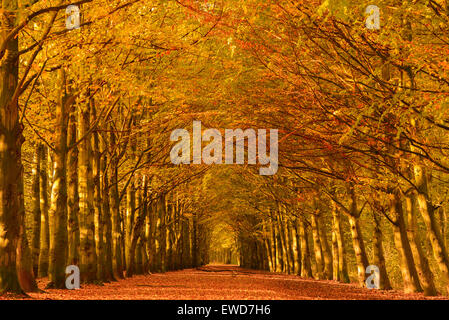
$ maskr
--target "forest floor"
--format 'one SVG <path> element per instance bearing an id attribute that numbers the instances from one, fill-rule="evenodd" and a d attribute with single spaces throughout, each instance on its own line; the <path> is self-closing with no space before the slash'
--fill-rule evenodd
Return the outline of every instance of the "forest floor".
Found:
<path id="1" fill-rule="evenodd" d="M 143 300 L 153 299 L 170 300 L 246 300 L 298 300 L 321 299 L 342 299 L 385 300 L 401 299 L 414 300 L 429 299 L 421 294 L 405 294 L 400 291 L 382 291 L 360 288 L 354 284 L 344 284 L 333 281 L 321 281 L 301 278 L 297 276 L 250 270 L 231 265 L 210 265 L 200 268 L 138 276 L 102 285 L 82 285 L 80 290 L 70 290 L 44 289 L 48 279 L 38 279 L 39 287 L 45 291 L 41 293 L 30 293 L 28 299 L 59 300 L 126 300 L 130 299 Z M 446 299 L 446 297 L 437 296 L 430 299 Z M 5 298 L 0 295 L 0 300 Z"/>

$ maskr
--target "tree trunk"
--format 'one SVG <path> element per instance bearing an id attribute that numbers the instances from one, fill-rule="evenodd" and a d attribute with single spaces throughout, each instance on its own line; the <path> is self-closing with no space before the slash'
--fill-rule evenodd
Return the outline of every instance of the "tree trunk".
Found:
<path id="1" fill-rule="evenodd" d="M 350 210 L 349 219 L 351 234 L 353 242 L 353 246 L 356 258 L 357 266 L 359 286 L 365 287 L 366 269 L 369 264 L 359 223 L 359 214 L 357 207 L 357 201 L 354 186 L 350 184 L 347 189 L 350 196 Z"/>
<path id="2" fill-rule="evenodd" d="M 102 209 L 103 227 L 104 233 L 103 233 L 105 249 L 105 279 L 111 281 L 115 280 L 113 270 L 113 255 L 112 246 L 113 242 L 112 231 L 111 208 L 110 207 L 110 194 L 109 190 L 110 188 L 108 174 L 108 156 L 107 149 L 108 147 L 106 134 L 100 138 L 101 146 L 101 154 L 102 152 L 101 165 L 100 179 L 102 190 Z"/>
<path id="3" fill-rule="evenodd" d="M 274 267 L 273 271 L 276 272 L 280 272 L 282 271 L 281 266 L 279 255 L 280 249 L 279 251 L 278 239 L 278 235 L 276 226 L 276 222 L 272 211 L 270 211 L 270 226 L 272 234 L 272 238 L 273 256 L 273 261 Z"/>
<path id="4" fill-rule="evenodd" d="M 159 244 L 159 248 L 161 263 L 161 272 L 166 272 L 166 258 L 167 230 L 167 214 L 166 201 L 166 197 L 164 194 L 160 199 L 160 205 L 158 209 L 158 217 L 160 222 L 159 227 L 160 231 Z M 201 262 L 200 263 L 201 258 L 199 250 L 199 238 L 196 239 L 197 245 L 197 266 L 200 266 Z M 198 219 L 197 222 L 197 231 L 196 235 L 199 236 Z"/>
<path id="5" fill-rule="evenodd" d="M 363 287 L 365 284 L 365 277 L 366 279 L 365 273 L 366 269 L 369 265 L 364 245 L 363 239 L 362 239 L 360 227 L 358 219 L 352 216 L 349 216 L 349 220 L 351 233 L 353 242 L 353 246 L 356 257 L 358 276 L 359 285 Z"/>
<path id="6" fill-rule="evenodd" d="M 22 128 L 18 120 L 18 100 L 13 98 L 18 82 L 18 37 L 14 37 L 7 42 L 6 51 L 0 63 L 0 293 L 8 292 L 19 293 L 23 292 L 20 286 L 16 269 L 16 250 L 20 235 L 20 211 L 19 186 L 18 182 L 22 177 L 21 149 L 23 141 Z M 1 25 L 0 38 L 5 41 L 8 34 L 16 25 L 17 13 L 17 0 L 3 1 L 2 13 L 0 20 Z"/>
<path id="7" fill-rule="evenodd" d="M 309 251 L 308 238 L 303 218 L 302 216 L 299 220 L 299 232 L 301 248 L 301 271 L 300 273 L 301 277 L 307 278 L 311 278 L 312 276 L 312 272 L 310 260 L 310 255 Z"/>
<path id="8" fill-rule="evenodd" d="M 111 160 L 111 168 L 110 191 L 110 195 L 112 214 L 112 246 L 113 268 L 113 274 L 116 279 L 123 279 L 123 266 L 121 248 L 120 236 L 121 232 L 120 223 L 120 201 L 118 187 L 118 168 L 119 158 L 117 152 L 113 152 Z M 110 124 L 110 144 L 112 148 L 116 148 L 116 139 L 113 126 L 114 125 Z"/>
<path id="9" fill-rule="evenodd" d="M 127 188 L 126 193 L 126 207 L 125 230 L 125 246 L 126 268 L 126 277 L 132 277 L 134 270 L 133 269 L 135 262 L 135 255 L 134 257 L 135 250 L 131 250 L 132 234 L 134 226 L 135 219 L 136 205 L 135 201 L 136 199 L 136 189 L 133 177 L 132 179 Z"/>
<path id="10" fill-rule="evenodd" d="M 289 228 L 291 233 L 292 249 L 292 258 L 293 272 L 295 275 L 299 274 L 300 268 L 298 252 L 298 246 L 296 230 L 295 226 L 292 221 L 289 221 Z"/>
<path id="11" fill-rule="evenodd" d="M 430 200 L 428 189 L 427 174 L 426 176 L 425 168 L 416 164 L 414 166 L 414 175 L 418 192 L 417 197 L 418 207 L 427 229 L 434 256 L 442 276 L 446 293 L 449 293 L 449 259 L 448 255 L 435 215 L 435 210 Z M 415 151 L 412 147 L 412 151 Z"/>
<path id="12" fill-rule="evenodd" d="M 86 136 L 90 127 L 90 103 L 85 103 L 79 107 L 79 138 L 84 137 L 83 141 L 79 145 L 79 180 L 80 230 L 80 271 L 82 281 L 86 283 L 92 283 L 96 281 L 97 275 L 97 259 L 95 249 L 95 221 L 93 211 L 92 194 L 90 193 L 93 187 L 92 180 L 92 168 L 90 160 L 91 151 L 90 144 L 90 137 Z"/>
<path id="13" fill-rule="evenodd" d="M 318 228 L 319 228 L 317 217 L 316 213 L 312 213 L 311 216 L 312 235 L 314 246 L 314 251 L 316 263 L 316 267 L 317 271 L 316 276 L 317 279 L 323 279 L 325 278 L 323 273 L 324 271 L 323 255 L 320 241 L 319 232 Z"/>
<path id="14" fill-rule="evenodd" d="M 129 262 L 127 265 L 127 275 L 131 276 L 132 274 L 136 272 L 138 264 L 135 259 L 141 250 L 138 246 L 145 224 L 147 212 L 144 210 L 144 206 L 140 204 L 142 204 L 142 194 L 146 194 L 147 188 L 147 179 L 144 175 L 142 185 L 143 183 L 143 191 L 138 193 L 137 200 L 138 198 L 137 208 L 138 216 L 135 222 L 132 226 L 132 230 L 130 236 L 129 253 L 128 251 Z M 140 274 L 142 273 L 140 265 Z M 141 259 L 140 264 L 143 263 Z M 136 208 L 133 209 L 136 210 Z"/>
<path id="15" fill-rule="evenodd" d="M 380 218 L 374 212 L 373 216 L 375 224 L 373 239 L 373 254 L 374 258 L 372 263 L 379 268 L 379 289 L 384 290 L 391 290 L 392 288 L 387 272 L 386 268 L 385 259 L 382 242 L 382 234 L 380 226 Z"/>
<path id="16" fill-rule="evenodd" d="M 318 221 L 318 228 L 320 240 L 321 246 L 322 244 L 322 250 L 324 261 L 324 274 L 326 278 L 326 279 L 331 280 L 332 278 L 333 271 L 332 258 L 332 252 L 327 239 L 327 234 L 326 230 L 325 225 L 326 224 L 322 223 L 323 219 L 322 214 L 317 217 Z"/>
<path id="17" fill-rule="evenodd" d="M 198 245 L 198 219 L 197 214 L 195 211 L 193 214 L 193 223 L 192 242 L 192 251 L 193 267 L 198 267 L 200 264 L 199 260 Z"/>
<path id="18" fill-rule="evenodd" d="M 338 273 L 337 277 L 333 279 L 346 283 L 349 283 L 350 281 L 347 268 L 346 257 L 346 252 L 344 244 L 344 239 L 341 226 L 341 218 L 340 213 L 335 202 L 333 202 L 332 212 L 333 220 L 333 239 L 335 236 L 336 247 L 335 253 L 337 253 L 337 256 L 334 256 L 334 267 L 337 263 L 337 270 L 333 269 L 335 275 L 336 270 Z M 337 260 L 335 263 L 335 259 Z"/>
<path id="19" fill-rule="evenodd" d="M 80 235 L 79 230 L 79 214 L 78 171 L 78 146 L 73 146 L 69 152 L 68 167 L 68 265 L 79 265 L 79 260 Z M 69 134 L 68 141 L 69 145 L 73 145 L 77 142 L 77 130 L 76 115 L 72 112 L 69 119 Z"/>
<path id="20" fill-rule="evenodd" d="M 60 81 L 60 99 L 56 111 L 58 126 L 58 139 L 55 151 L 55 159 L 54 176 L 51 195 L 51 202 L 49 214 L 50 220 L 50 247 L 49 270 L 49 278 L 50 282 L 47 287 L 52 288 L 65 288 L 65 271 L 67 259 L 66 253 L 67 251 L 67 188 L 66 171 L 67 149 L 68 107 L 68 99 L 65 86 L 65 71 L 61 68 L 58 75 Z"/>
<path id="21" fill-rule="evenodd" d="M 390 206 L 391 214 L 395 220 L 393 226 L 394 238 L 395 244 L 399 252 L 401 261 L 401 271 L 404 282 L 405 292 L 409 293 L 422 291 L 412 254 L 409 241 L 407 237 L 407 233 L 403 213 L 403 209 L 398 189 L 392 194 L 390 196 Z"/>
<path id="22" fill-rule="evenodd" d="M 146 222 L 146 236 L 147 240 L 146 245 L 146 250 L 148 258 L 149 273 L 154 272 L 155 246 L 155 234 L 154 229 L 155 229 L 154 225 L 155 221 L 154 214 L 154 202 L 149 205 L 148 214 Z M 189 250 L 188 257 L 186 252 L 183 256 L 183 264 L 190 266 L 190 260 L 187 265 L 187 260 L 190 255 L 190 246 L 188 252 Z M 188 238 L 183 242 L 186 247 L 188 245 L 184 242 L 187 242 L 190 244 L 190 239 Z M 188 232 L 184 235 L 187 237 L 191 234 Z M 187 230 L 188 228 L 188 219 L 187 221 Z M 187 250 L 184 246 L 183 250 Z"/>
<path id="23" fill-rule="evenodd" d="M 301 273 L 302 266 L 301 259 L 301 244 L 299 223 L 299 219 L 297 217 L 294 219 L 293 226 L 295 230 L 297 249 L 297 267 L 298 269 L 296 273 L 298 275 L 302 274 Z"/>
<path id="24" fill-rule="evenodd" d="M 407 220 L 408 224 L 407 233 L 413 257 L 416 262 L 416 266 L 418 274 L 422 284 L 424 295 L 429 296 L 435 296 L 437 293 L 435 286 L 433 277 L 426 254 L 425 254 L 421 245 L 421 240 L 417 231 L 416 212 L 415 201 L 414 196 L 406 196 L 406 204 Z"/>
<path id="25" fill-rule="evenodd" d="M 268 263 L 268 269 L 271 273 L 273 270 L 273 259 L 271 247 L 270 233 L 271 232 L 267 231 L 267 221 L 264 221 L 262 225 L 263 235 L 264 242 L 266 251 L 267 251 Z"/>
<path id="26" fill-rule="evenodd" d="M 20 214 L 20 235 L 17 250 L 17 263 L 16 267 L 18 275 L 19 282 L 22 289 L 26 292 L 38 292 L 39 290 L 35 278 L 33 270 L 33 263 L 32 258 L 31 251 L 28 244 L 27 235 L 25 224 L 25 215 L 24 194 L 23 177 L 19 181 L 19 186 L 20 194 L 19 196 L 21 205 Z"/>
<path id="27" fill-rule="evenodd" d="M 91 145 L 92 169 L 93 205 L 95 230 L 95 246 L 97 267 L 96 265 L 97 274 L 96 279 L 101 282 L 106 281 L 105 272 L 105 254 L 103 238 L 103 224 L 102 201 L 102 195 L 100 175 L 101 173 L 101 156 L 99 148 L 99 135 L 97 130 L 94 130 L 90 139 Z M 93 124 L 97 117 L 95 103 L 93 99 L 91 99 L 91 108 L 90 112 L 91 122 Z"/>
<path id="28" fill-rule="evenodd" d="M 36 143 L 32 173 L 32 212 L 33 216 L 32 243 L 32 251 L 33 271 L 34 275 L 38 275 L 40 245 L 41 216 L 40 199 L 40 165 L 43 146 L 41 143 Z"/>
<path id="29" fill-rule="evenodd" d="M 279 210 L 278 213 L 277 218 L 277 222 L 280 239 L 281 246 L 282 250 L 282 254 L 283 266 L 284 266 L 283 271 L 287 273 L 290 273 L 290 260 L 288 250 L 288 245 L 287 236 L 286 238 L 287 233 L 281 210 Z"/>
<path id="30" fill-rule="evenodd" d="M 183 218 L 183 250 L 182 267 L 184 268 L 191 267 L 192 265 L 191 247 L 190 236 L 190 226 L 189 219 L 187 218 Z"/>
<path id="31" fill-rule="evenodd" d="M 51 165 L 48 160 L 49 159 L 48 154 L 47 147 L 43 145 L 41 157 L 40 180 L 40 205 L 41 217 L 40 240 L 39 265 L 38 272 L 38 277 L 46 277 L 48 274 L 48 263 L 49 259 L 48 255 L 49 251 L 49 218 L 48 213 L 49 209 L 48 196 L 48 169 Z"/>

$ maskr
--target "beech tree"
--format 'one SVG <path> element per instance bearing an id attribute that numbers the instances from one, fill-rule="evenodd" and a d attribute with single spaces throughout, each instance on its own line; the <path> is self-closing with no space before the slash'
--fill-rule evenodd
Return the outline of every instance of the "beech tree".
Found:
<path id="1" fill-rule="evenodd" d="M 39 291 L 36 278 L 48 277 L 47 288 L 65 289 L 66 267 L 73 264 L 80 268 L 82 283 L 100 284 L 138 275 L 202 266 L 211 262 L 238 264 L 242 267 L 367 286 L 368 266 L 379 268 L 381 290 L 398 289 L 427 295 L 448 294 L 449 280 L 447 176 L 448 86 L 447 39 L 449 8 L 445 0 L 420 3 L 377 1 L 382 16 L 380 28 L 366 28 L 368 2 L 326 1 L 167 1 L 130 0 L 30 1 L 2 1 L 0 50 L 0 294 Z M 279 169 L 274 176 L 260 176 L 260 165 L 240 165 L 172 164 L 170 156 L 174 143 L 170 139 L 172 131 L 182 128 L 193 134 L 193 121 L 201 121 L 204 130 L 216 128 L 220 133 L 227 129 L 277 129 L 279 133 Z M 64 10 L 71 4 L 81 12 L 79 28 L 66 28 L 73 16 Z M 251 141 L 235 141 L 247 148 Z M 209 141 L 201 141 L 201 151 Z"/>

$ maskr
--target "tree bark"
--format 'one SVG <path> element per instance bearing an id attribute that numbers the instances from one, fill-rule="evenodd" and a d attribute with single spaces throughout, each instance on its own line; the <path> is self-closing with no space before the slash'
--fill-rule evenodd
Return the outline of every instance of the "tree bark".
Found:
<path id="1" fill-rule="evenodd" d="M 373 216 L 375 224 L 373 239 L 373 254 L 374 258 L 372 263 L 379 268 L 379 289 L 384 290 L 391 290 L 392 288 L 387 272 L 386 267 L 384 252 L 382 242 L 382 234 L 380 224 L 380 218 L 373 212 Z"/>
<path id="2" fill-rule="evenodd" d="M 424 295 L 429 296 L 435 296 L 437 293 L 434 282 L 433 275 L 430 268 L 428 259 L 425 254 L 421 245 L 421 240 L 417 231 L 415 200 L 413 195 L 408 195 L 410 196 L 406 196 L 406 204 L 407 220 L 408 224 L 407 231 L 408 238 L 410 242 L 410 245 L 414 260 L 416 264 L 417 271 L 422 284 Z"/>
<path id="3" fill-rule="evenodd" d="M 313 276 L 311 267 L 308 240 L 307 232 L 306 231 L 305 224 L 303 220 L 302 216 L 299 220 L 299 232 L 301 248 L 301 271 L 300 273 L 301 277 L 307 278 L 311 278 Z"/>
<path id="4" fill-rule="evenodd" d="M 110 203 L 110 195 L 109 188 L 110 190 L 109 180 L 108 153 L 107 136 L 105 135 L 100 138 L 101 146 L 101 154 L 102 152 L 101 165 L 100 180 L 102 191 L 102 209 L 103 227 L 104 233 L 103 233 L 105 249 L 105 279 L 111 281 L 115 280 L 114 276 L 113 267 L 113 253 L 112 249 L 113 245 L 112 228 L 111 212 Z"/>
<path id="5" fill-rule="evenodd" d="M 39 262 L 40 242 L 41 218 L 40 189 L 40 165 L 43 146 L 41 143 L 36 143 L 35 150 L 32 173 L 32 212 L 33 216 L 32 243 L 31 249 L 32 249 L 33 272 L 37 277 L 38 273 Z"/>
<path id="6" fill-rule="evenodd" d="M 427 229 L 434 257 L 436 261 L 444 282 L 445 294 L 449 293 L 449 258 L 435 215 L 435 210 L 430 200 L 428 189 L 427 175 L 424 167 L 416 164 L 414 166 L 414 175 L 418 191 L 417 198 L 418 207 Z M 412 151 L 417 151 L 412 146 Z"/>
<path id="7" fill-rule="evenodd" d="M 23 176 L 19 181 L 19 188 L 20 192 L 19 196 L 21 205 L 20 214 L 20 235 L 17 250 L 17 262 L 16 267 L 18 275 L 19 282 L 22 289 L 26 292 L 38 292 L 39 290 L 35 278 L 33 270 L 33 264 L 31 252 L 30 248 L 28 244 L 27 234 L 25 224 L 25 212 L 24 195 Z"/>
<path id="8" fill-rule="evenodd" d="M 16 267 L 16 250 L 20 235 L 20 193 L 18 181 L 22 178 L 21 149 L 23 141 L 22 128 L 18 120 L 18 100 L 13 98 L 18 82 L 18 37 L 14 37 L 6 43 L 6 51 L 0 62 L 0 293 L 9 292 L 18 293 L 22 292 L 19 282 Z M 5 41 L 8 34 L 16 25 L 17 19 L 17 0 L 3 1 L 2 13 L 0 20 L 1 27 L 0 40 Z"/>
<path id="9" fill-rule="evenodd" d="M 399 252 L 401 261 L 401 271 L 404 282 L 405 292 L 409 293 L 416 292 L 422 292 L 422 290 L 416 269 L 407 234 L 400 195 L 398 189 L 392 194 L 390 194 L 390 206 L 391 214 L 395 220 L 393 226 L 394 238 L 395 244 Z"/>
<path id="10" fill-rule="evenodd" d="M 68 224 L 68 265 L 79 265 L 79 250 L 80 244 L 79 215 L 78 170 L 78 146 L 73 146 L 69 152 L 68 157 Z M 72 111 L 69 120 L 69 132 L 68 141 L 69 145 L 74 145 L 77 140 L 77 126 L 75 113 Z"/>
<path id="11" fill-rule="evenodd" d="M 83 141 L 79 144 L 79 178 L 80 230 L 80 271 L 82 281 L 86 283 L 94 283 L 97 278 L 97 260 L 95 248 L 95 225 L 94 212 L 92 200 L 92 166 L 89 158 L 91 154 L 90 139 L 87 135 L 90 125 L 90 103 L 85 103 L 79 106 L 79 137 L 84 137 Z"/>
<path id="12" fill-rule="evenodd" d="M 123 266 L 121 248 L 120 236 L 121 232 L 120 223 L 120 201 L 118 187 L 118 171 L 119 155 L 114 150 L 111 156 L 110 183 L 110 199 L 112 214 L 111 218 L 112 228 L 112 256 L 113 274 L 116 279 L 124 279 L 123 270 Z M 110 143 L 113 149 L 116 148 L 116 138 L 113 126 L 111 122 L 109 129 L 110 129 L 110 133 L 109 137 Z"/>
<path id="13" fill-rule="evenodd" d="M 334 273 L 337 272 L 337 276 L 333 279 L 346 283 L 349 283 L 350 281 L 347 268 L 346 257 L 346 252 L 344 244 L 344 239 L 342 231 L 341 222 L 341 218 L 340 213 L 335 202 L 333 202 L 332 205 L 333 227 L 333 240 L 335 237 L 336 246 L 334 256 L 334 268 L 337 264 L 337 270 L 334 269 Z"/>
<path id="14" fill-rule="evenodd" d="M 51 203 L 49 212 L 50 222 L 50 240 L 49 277 L 50 283 L 46 286 L 49 288 L 65 288 L 65 271 L 67 259 L 66 253 L 67 251 L 67 176 L 66 178 L 67 142 L 68 112 L 68 98 L 66 90 L 65 71 L 61 68 L 58 75 L 60 82 L 60 96 L 56 111 L 58 126 L 58 139 L 55 151 L 55 159 L 54 176 L 51 194 Z"/>
<path id="15" fill-rule="evenodd" d="M 332 252 L 327 239 L 327 234 L 326 230 L 325 225 L 323 222 L 323 217 L 321 213 L 317 218 L 318 222 L 318 228 L 320 240 L 320 242 L 322 246 L 322 250 L 324 261 L 324 274 L 326 278 L 326 279 L 331 280 L 332 278 L 333 271 L 332 258 Z"/>
<path id="16" fill-rule="evenodd" d="M 43 145 L 41 157 L 40 180 L 40 205 L 41 217 L 40 240 L 39 263 L 38 273 L 38 277 L 44 277 L 48 275 L 48 265 L 49 257 L 48 259 L 49 247 L 49 218 L 48 213 L 49 209 L 48 196 L 48 167 L 50 166 L 47 147 Z"/>
<path id="17" fill-rule="evenodd" d="M 351 234 L 353 242 L 353 246 L 356 258 L 358 275 L 358 281 L 360 286 L 364 287 L 366 278 L 366 269 L 369 264 L 360 227 L 359 221 L 359 217 L 360 213 L 358 212 L 357 205 L 356 196 L 354 187 L 351 183 L 347 189 L 350 196 L 350 210 L 349 219 Z"/>
<path id="18" fill-rule="evenodd" d="M 312 213 L 311 216 L 312 235 L 314 246 L 314 251 L 316 263 L 316 267 L 317 271 L 316 276 L 317 279 L 324 279 L 324 269 L 323 256 L 321 244 L 319 235 L 319 231 L 318 229 L 319 227 L 316 213 Z"/>
<path id="19" fill-rule="evenodd" d="M 101 282 L 106 281 L 105 270 L 105 254 L 103 238 L 103 224 L 102 201 L 102 195 L 100 175 L 101 173 L 101 156 L 99 148 L 99 135 L 97 130 L 93 130 L 91 137 L 91 146 L 92 168 L 92 176 L 93 200 L 95 232 L 95 240 L 96 260 L 97 266 L 96 265 L 97 274 L 96 279 Z M 90 123 L 94 123 L 97 117 L 96 110 L 95 101 L 91 98 L 90 118 L 91 116 Z"/>

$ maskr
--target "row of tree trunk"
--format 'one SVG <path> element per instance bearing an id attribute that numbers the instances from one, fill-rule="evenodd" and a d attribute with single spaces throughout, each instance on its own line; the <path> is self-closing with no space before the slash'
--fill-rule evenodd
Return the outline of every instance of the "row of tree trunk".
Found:
<path id="1" fill-rule="evenodd" d="M 313 209 L 306 213 L 296 208 L 278 204 L 278 210 L 271 210 L 260 223 L 255 221 L 253 225 L 259 230 L 252 238 L 242 232 L 239 237 L 240 264 L 245 267 L 299 275 L 308 278 L 335 280 L 347 283 L 350 279 L 348 269 L 348 252 L 354 252 L 357 272 L 357 281 L 362 286 L 366 286 L 367 268 L 370 264 L 379 267 L 380 289 L 393 289 L 387 272 L 384 249 L 385 224 L 380 223 L 384 220 L 390 222 L 393 238 L 393 246 L 398 251 L 399 264 L 405 292 L 422 292 L 426 295 L 438 295 L 435 283 L 436 274 L 431 271 L 429 255 L 433 254 L 439 278 L 443 280 L 440 291 L 445 295 L 447 288 L 447 255 L 444 238 L 444 220 L 438 221 L 431 206 L 425 196 L 427 192 L 421 182 L 420 192 L 411 192 L 404 196 L 396 190 L 389 195 L 389 203 L 383 208 L 375 198 L 372 214 L 374 228 L 372 235 L 372 255 L 371 264 L 365 246 L 365 241 L 362 232 L 360 217 L 363 209 L 358 204 L 353 185 L 348 184 L 348 208 L 334 197 L 327 209 L 315 202 Z M 349 232 L 352 243 L 345 243 L 343 225 L 349 225 Z M 426 236 L 419 231 L 417 223 L 418 218 L 422 219 L 426 228 Z M 427 252 L 426 240 L 430 248 L 431 252 Z M 343 218 L 348 221 L 343 223 Z"/>
<path id="2" fill-rule="evenodd" d="M 56 110 L 57 123 L 56 132 L 57 139 L 54 146 L 36 142 L 32 174 L 32 233 L 28 238 L 25 231 L 25 210 L 23 198 L 23 183 L 18 184 L 20 217 L 17 222 L 17 242 L 9 244 L 14 252 L 18 247 L 17 267 L 7 272 L 0 271 L 0 291 L 17 292 L 38 291 L 35 278 L 49 276 L 48 288 L 65 288 L 66 270 L 67 265 L 76 265 L 80 267 L 81 282 L 86 283 L 101 283 L 145 273 L 160 272 L 201 265 L 208 262 L 207 251 L 207 233 L 194 214 L 185 212 L 185 204 L 176 195 L 176 191 L 155 193 L 151 187 L 151 177 L 137 166 L 142 158 L 150 157 L 150 153 L 138 151 L 136 137 L 119 137 L 113 121 L 109 118 L 101 124 L 110 130 L 99 130 L 95 102 L 88 90 L 81 98 L 88 102 L 81 104 L 74 104 L 75 98 L 67 84 L 64 69 L 60 68 L 58 76 L 59 84 L 59 98 Z M 122 160 L 127 154 L 133 165 L 128 175 L 122 176 Z M 24 180 L 19 174 L 15 182 Z M 133 122 L 129 121 L 128 130 Z M 1 260 L 9 257 L 2 255 Z M 1 172 L 9 173 L 9 169 Z M 147 148 L 150 142 L 147 138 Z"/>

